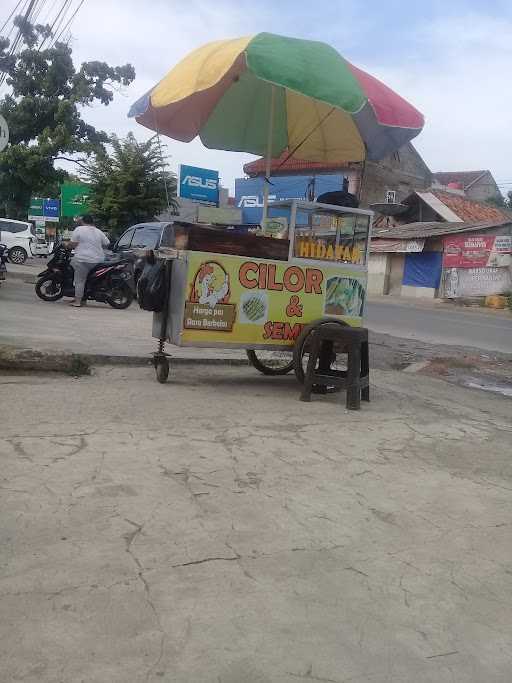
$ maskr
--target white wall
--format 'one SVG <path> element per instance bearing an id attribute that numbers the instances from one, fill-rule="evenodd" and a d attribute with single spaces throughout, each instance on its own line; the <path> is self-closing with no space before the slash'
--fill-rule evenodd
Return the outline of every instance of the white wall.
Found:
<path id="1" fill-rule="evenodd" d="M 389 253 L 370 253 L 368 265 L 368 295 L 382 295 L 385 291 L 386 280 L 388 268 L 388 263 Z"/>

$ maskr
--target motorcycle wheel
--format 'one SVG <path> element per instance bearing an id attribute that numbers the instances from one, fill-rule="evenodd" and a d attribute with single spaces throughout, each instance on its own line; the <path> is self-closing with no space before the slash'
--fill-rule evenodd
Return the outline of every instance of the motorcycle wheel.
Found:
<path id="1" fill-rule="evenodd" d="M 53 302 L 62 298 L 64 294 L 62 283 L 55 280 L 54 278 L 46 277 L 38 280 L 35 287 L 35 291 L 38 297 L 44 301 Z"/>
<path id="2" fill-rule="evenodd" d="M 106 297 L 107 303 L 113 308 L 122 310 L 129 307 L 133 300 L 133 293 L 129 286 L 123 283 L 121 283 L 113 287 L 108 293 Z"/>

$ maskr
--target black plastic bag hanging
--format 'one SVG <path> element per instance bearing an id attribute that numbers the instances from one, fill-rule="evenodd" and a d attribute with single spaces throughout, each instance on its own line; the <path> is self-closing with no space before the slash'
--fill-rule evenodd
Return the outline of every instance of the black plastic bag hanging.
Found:
<path id="1" fill-rule="evenodd" d="M 162 311 L 165 303 L 166 295 L 166 282 L 165 261 L 152 261 L 148 260 L 138 281 L 137 286 L 137 297 L 140 308 L 147 311 L 158 312 Z"/>

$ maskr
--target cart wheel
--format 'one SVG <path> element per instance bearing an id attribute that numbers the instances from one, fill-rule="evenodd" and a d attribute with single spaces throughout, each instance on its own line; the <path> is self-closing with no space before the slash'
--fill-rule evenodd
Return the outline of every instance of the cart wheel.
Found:
<path id="1" fill-rule="evenodd" d="M 293 351 L 283 349 L 282 351 L 248 350 L 246 352 L 250 363 L 260 372 L 265 375 L 272 376 L 284 375 L 290 372 L 294 368 Z"/>
<path id="2" fill-rule="evenodd" d="M 169 364 L 168 360 L 166 356 L 162 355 L 163 356 L 157 356 L 154 358 L 154 362 L 157 381 L 160 383 L 166 383 L 169 375 Z"/>
<path id="3" fill-rule="evenodd" d="M 300 384 L 304 384 L 305 374 L 308 362 L 311 337 L 312 332 L 320 326 L 327 324 L 338 324 L 344 326 L 348 325 L 345 322 L 334 319 L 325 318 L 314 321 L 310 324 L 304 327 L 296 342 L 293 351 L 293 366 L 296 377 Z M 345 364 L 340 360 L 338 360 L 338 354 L 334 348 L 330 366 L 333 369 L 344 370 Z"/>

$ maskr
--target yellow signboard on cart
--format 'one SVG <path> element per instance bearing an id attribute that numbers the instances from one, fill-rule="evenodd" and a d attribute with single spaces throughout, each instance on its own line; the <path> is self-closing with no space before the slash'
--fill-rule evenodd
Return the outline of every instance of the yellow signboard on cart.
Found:
<path id="1" fill-rule="evenodd" d="M 300 263 L 292 261 L 274 261 L 200 252 L 187 252 L 186 292 L 180 343 L 184 345 L 215 346 L 292 346 L 305 325 L 316 319 L 330 317 L 344 321 L 353 326 L 361 326 L 366 292 L 366 270 L 362 268 L 360 272 L 351 267 L 344 268 L 339 265 Z"/>

